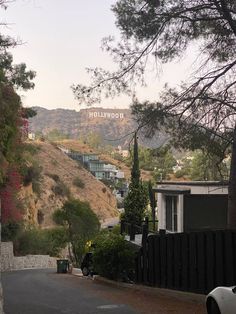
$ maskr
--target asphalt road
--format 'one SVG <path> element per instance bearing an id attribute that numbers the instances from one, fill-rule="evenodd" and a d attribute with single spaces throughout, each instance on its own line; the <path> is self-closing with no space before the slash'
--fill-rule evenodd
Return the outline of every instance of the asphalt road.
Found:
<path id="1" fill-rule="evenodd" d="M 25 270 L 12 272 L 2 274 L 5 314 L 58 314 L 62 313 L 67 314 L 101 314 L 105 313 L 120 314 L 206 314 L 205 305 L 196 301 L 192 301 L 188 298 L 180 299 L 166 294 L 164 289 L 158 292 L 153 293 L 126 288 L 110 285 L 92 280 L 88 278 L 66 274 L 57 274 L 55 270 Z"/>
<path id="2" fill-rule="evenodd" d="M 116 314 L 120 313 L 127 314 L 135 314 L 140 313 L 129 305 L 123 303 L 118 300 L 111 299 L 110 294 L 111 287 L 97 285 L 87 278 L 80 278 L 66 274 L 58 274 L 53 270 L 25 270 L 21 271 L 16 271 L 2 274 L 2 279 L 4 298 L 4 306 L 5 314 L 80 314 L 109 313 Z"/>

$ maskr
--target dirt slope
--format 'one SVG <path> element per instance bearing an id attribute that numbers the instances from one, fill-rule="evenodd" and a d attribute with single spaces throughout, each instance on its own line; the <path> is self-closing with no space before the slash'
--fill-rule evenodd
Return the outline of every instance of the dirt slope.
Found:
<path id="1" fill-rule="evenodd" d="M 35 157 L 42 168 L 41 192 L 39 196 L 35 195 L 32 190 L 32 186 L 29 186 L 23 189 L 21 196 L 25 201 L 27 209 L 27 218 L 29 221 L 37 223 L 39 215 L 42 219 L 41 227 L 45 228 L 53 226 L 52 214 L 57 208 L 61 208 L 67 197 L 66 195 L 60 195 L 60 189 L 58 190 L 58 185 L 65 186 L 69 189 L 71 196 L 79 199 L 83 201 L 88 201 L 91 207 L 101 221 L 110 218 L 118 216 L 118 212 L 116 206 L 116 199 L 108 188 L 85 169 L 79 165 L 59 150 L 56 146 L 46 142 L 33 142 L 32 145 L 37 145 L 40 149 Z M 79 177 L 84 184 L 84 188 L 79 188 L 73 184 L 73 180 Z"/>

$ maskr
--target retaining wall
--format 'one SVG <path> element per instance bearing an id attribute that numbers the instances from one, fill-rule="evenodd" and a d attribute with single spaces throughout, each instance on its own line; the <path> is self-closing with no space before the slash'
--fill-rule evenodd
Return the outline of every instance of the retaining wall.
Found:
<path id="1" fill-rule="evenodd" d="M 1 275 L 1 271 L 0 273 L 0 314 L 4 314 L 3 307 L 3 293 L 2 288 Z M 1 198 L 0 200 L 0 258 L 1 256 Z M 0 259 L 0 264 L 1 262 L 1 257 Z M 1 269 L 1 264 L 0 267 Z"/>
<path id="2" fill-rule="evenodd" d="M 7 271 L 18 270 L 38 268 L 56 268 L 56 261 L 57 259 L 48 255 L 33 255 L 19 256 L 14 256 L 13 251 L 13 243 L 11 242 L 2 242 L 1 245 L 1 270 L 2 272 Z"/>

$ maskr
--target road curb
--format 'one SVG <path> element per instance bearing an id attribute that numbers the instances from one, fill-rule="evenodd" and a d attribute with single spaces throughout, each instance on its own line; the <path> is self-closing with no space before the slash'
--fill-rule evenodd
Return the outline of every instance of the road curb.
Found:
<path id="1" fill-rule="evenodd" d="M 142 285 L 125 283 L 111 280 L 108 279 L 97 275 L 96 274 L 93 278 L 94 282 L 102 283 L 114 286 L 119 288 L 123 288 L 130 289 L 134 291 L 142 292 L 149 295 L 151 294 L 160 297 L 165 297 L 174 298 L 181 301 L 189 302 L 194 303 L 205 304 L 205 300 L 206 296 L 202 294 L 198 294 L 187 292 L 180 291 L 176 290 L 171 290 L 162 288 L 152 287 Z"/>

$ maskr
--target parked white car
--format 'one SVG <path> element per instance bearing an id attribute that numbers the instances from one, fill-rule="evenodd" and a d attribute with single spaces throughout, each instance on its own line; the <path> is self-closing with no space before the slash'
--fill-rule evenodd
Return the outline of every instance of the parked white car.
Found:
<path id="1" fill-rule="evenodd" d="M 208 294 L 206 298 L 206 302 L 207 310 L 208 314 L 235 314 L 236 312 L 236 286 L 231 286 L 233 287 L 218 287 L 213 290 Z"/>

